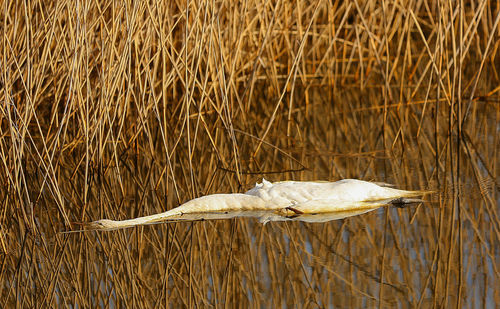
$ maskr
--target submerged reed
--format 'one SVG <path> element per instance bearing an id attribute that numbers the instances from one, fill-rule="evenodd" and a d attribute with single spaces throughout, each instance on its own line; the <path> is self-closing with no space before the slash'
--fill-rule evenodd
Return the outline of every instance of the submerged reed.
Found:
<path id="1" fill-rule="evenodd" d="M 0 1 L 0 107 L 1 212 L 0 217 L 0 307 L 110 306 L 140 308 L 171 306 L 251 306 L 282 307 L 287 305 L 351 307 L 486 307 L 499 302 L 499 177 L 500 9 L 496 1 L 382 1 L 207 1 L 30 2 Z M 86 222 L 104 217 L 122 219 L 162 212 L 195 197 L 216 192 L 243 192 L 265 175 L 270 180 L 332 180 L 354 178 L 398 184 L 398 188 L 437 190 L 432 202 L 416 208 L 381 211 L 326 224 L 272 223 L 262 227 L 254 219 L 157 225 L 107 233 L 60 234 L 72 228 L 72 222 Z"/>

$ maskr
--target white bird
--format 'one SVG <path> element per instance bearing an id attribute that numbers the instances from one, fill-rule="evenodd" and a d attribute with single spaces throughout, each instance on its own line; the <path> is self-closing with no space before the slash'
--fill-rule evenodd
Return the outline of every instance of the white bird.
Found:
<path id="1" fill-rule="evenodd" d="M 264 179 L 261 184 L 257 183 L 255 187 L 245 193 L 219 194 L 213 194 L 193 199 L 171 210 L 158 214 L 120 221 L 104 219 L 88 223 L 87 227 L 94 230 L 111 230 L 141 225 L 170 221 L 224 219 L 236 217 L 259 217 L 261 222 L 289 220 L 298 220 L 310 222 L 323 222 L 359 214 L 373 210 L 385 205 L 395 205 L 400 207 L 408 203 L 421 202 L 421 200 L 411 198 L 428 193 L 424 191 L 409 191 L 390 188 L 389 185 L 352 179 L 346 179 L 335 182 L 316 182 L 286 181 L 272 183 Z"/>

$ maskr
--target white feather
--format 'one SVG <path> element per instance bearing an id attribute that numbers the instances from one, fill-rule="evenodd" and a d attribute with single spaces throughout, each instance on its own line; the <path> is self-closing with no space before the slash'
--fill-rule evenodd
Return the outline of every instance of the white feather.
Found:
<path id="1" fill-rule="evenodd" d="M 193 199 L 171 210 L 162 213 L 128 220 L 118 221 L 104 219 L 92 222 L 87 225 L 92 229 L 109 230 L 147 224 L 169 221 L 224 219 L 240 216 L 258 217 L 262 222 L 286 220 L 300 220 L 310 222 L 323 222 L 359 214 L 370 211 L 396 200 L 400 203 L 406 203 L 401 198 L 411 197 L 422 195 L 423 191 L 408 191 L 395 189 L 369 182 L 352 179 L 347 179 L 334 182 L 310 182 L 288 181 L 272 183 L 264 179 L 261 184 L 257 183 L 255 187 L 243 194 L 239 193 L 227 194 L 215 194 Z"/>

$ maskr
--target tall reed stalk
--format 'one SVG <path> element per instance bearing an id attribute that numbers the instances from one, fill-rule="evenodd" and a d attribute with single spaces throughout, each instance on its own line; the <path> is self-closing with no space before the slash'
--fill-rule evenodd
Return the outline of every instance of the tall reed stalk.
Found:
<path id="1" fill-rule="evenodd" d="M 500 180 L 500 107 L 500 7 L 496 1 L 257 1 L 5 1 L 0 1 L 0 199 L 0 307 L 114 307 L 118 308 L 187 307 L 374 307 L 490 307 L 499 302 Z M 272 223 L 264 226 L 252 220 L 238 220 L 158 225 L 114 232 L 66 234 L 60 232 L 78 228 L 73 222 L 87 222 L 100 218 L 125 219 L 164 211 L 192 198 L 215 192 L 242 192 L 263 177 L 273 180 L 335 180 L 348 177 L 394 183 L 400 188 L 438 190 L 427 204 L 404 210 L 391 209 L 324 224 Z"/>

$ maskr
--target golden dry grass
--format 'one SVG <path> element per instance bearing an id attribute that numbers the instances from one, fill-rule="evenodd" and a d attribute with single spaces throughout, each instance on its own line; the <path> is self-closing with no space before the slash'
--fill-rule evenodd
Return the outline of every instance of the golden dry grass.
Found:
<path id="1" fill-rule="evenodd" d="M 0 1 L 0 116 L 1 206 L 0 219 L 0 307 L 115 307 L 119 308 L 186 307 L 392 307 L 489 307 L 500 302 L 499 257 L 500 225 L 499 194 L 500 8 L 497 1 L 261 1 L 60 1 L 5 1 Z M 113 232 L 65 234 L 59 232 L 79 228 L 71 222 L 85 222 L 101 218 L 122 219 L 161 212 L 197 196 L 218 192 L 244 192 L 263 176 L 271 180 L 335 180 L 349 177 L 395 183 L 399 188 L 437 190 L 428 203 L 412 209 L 389 209 L 326 224 L 273 223 L 263 226 L 252 220 L 238 220 L 158 225 Z"/>

